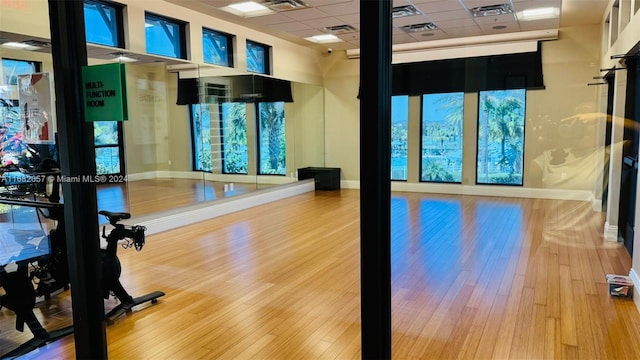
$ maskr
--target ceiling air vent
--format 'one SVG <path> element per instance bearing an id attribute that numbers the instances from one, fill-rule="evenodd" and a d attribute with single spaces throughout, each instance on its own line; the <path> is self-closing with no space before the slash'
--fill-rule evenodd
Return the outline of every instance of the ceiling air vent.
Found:
<path id="1" fill-rule="evenodd" d="M 424 31 L 436 30 L 437 26 L 433 23 L 431 22 L 427 22 L 429 23 L 424 23 L 408 25 L 402 26 L 402 28 L 405 32 L 412 33 Z"/>
<path id="2" fill-rule="evenodd" d="M 336 26 L 332 26 L 321 28 L 325 31 L 329 32 L 333 34 L 342 34 L 354 32 L 357 30 L 352 26 L 350 25 L 338 25 Z"/>
<path id="3" fill-rule="evenodd" d="M 296 0 L 270 0 L 272 1 L 267 1 L 263 4 L 273 10 L 281 12 L 306 8 L 307 7 L 302 1 Z"/>
<path id="4" fill-rule="evenodd" d="M 392 17 L 395 18 L 417 15 L 419 14 L 418 10 L 412 5 L 405 5 L 407 6 L 403 6 L 393 7 L 392 12 Z"/>
<path id="5" fill-rule="evenodd" d="M 37 40 L 26 40 L 21 42 L 30 46 L 42 48 L 50 47 L 52 45 L 48 42 Z"/>
<path id="6" fill-rule="evenodd" d="M 492 5 L 476 7 L 471 9 L 469 9 L 474 17 L 481 17 L 501 15 L 513 13 L 511 6 L 508 2 L 504 4 Z"/>

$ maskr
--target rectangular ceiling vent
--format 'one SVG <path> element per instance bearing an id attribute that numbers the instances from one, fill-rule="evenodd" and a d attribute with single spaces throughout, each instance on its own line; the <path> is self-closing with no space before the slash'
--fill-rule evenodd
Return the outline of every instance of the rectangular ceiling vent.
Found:
<path id="1" fill-rule="evenodd" d="M 286 11 L 302 9 L 307 7 L 302 1 L 298 0 L 272 0 L 264 3 L 264 5 L 268 7 L 273 10 L 281 12 Z"/>
<path id="2" fill-rule="evenodd" d="M 474 17 L 479 17 L 494 16 L 508 14 L 513 13 L 513 9 L 509 3 L 505 3 L 506 4 L 490 5 L 477 7 L 469 9 Z"/>
<path id="3" fill-rule="evenodd" d="M 435 30 L 437 29 L 437 27 L 434 23 L 430 22 L 426 23 L 422 23 L 418 24 L 406 25 L 401 27 L 405 32 L 410 33 Z"/>
<path id="4" fill-rule="evenodd" d="M 405 5 L 407 6 L 403 6 L 393 7 L 392 12 L 392 17 L 395 18 L 417 15 L 419 14 L 418 10 L 412 5 Z"/>
<path id="5" fill-rule="evenodd" d="M 354 32 L 357 30 L 352 26 L 350 25 L 336 25 L 338 26 L 334 26 L 324 27 L 323 30 L 329 32 L 333 34 L 342 34 Z"/>

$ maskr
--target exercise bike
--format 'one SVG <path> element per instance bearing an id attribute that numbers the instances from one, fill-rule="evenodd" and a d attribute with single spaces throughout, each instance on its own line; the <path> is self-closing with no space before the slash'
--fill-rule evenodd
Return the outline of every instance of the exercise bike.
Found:
<path id="1" fill-rule="evenodd" d="M 139 305 L 146 302 L 157 303 L 157 299 L 165 295 L 163 292 L 157 291 L 135 298 L 128 294 L 122 285 L 119 280 L 121 273 L 121 265 L 117 255 L 117 251 L 118 243 L 122 240 L 128 241 L 122 246 L 125 248 L 135 247 L 136 251 L 141 251 L 145 243 L 145 227 L 138 225 L 129 226 L 119 223 L 121 220 L 125 220 L 131 217 L 130 213 L 120 212 L 112 212 L 103 210 L 98 213 L 105 216 L 114 228 L 106 235 L 106 226 L 103 226 L 102 237 L 106 239 L 107 243 L 107 249 L 101 250 L 103 294 L 106 300 L 112 292 L 118 299 L 121 303 L 106 314 L 106 319 L 108 323 L 112 323 L 118 316 L 131 311 L 132 307 Z"/>
<path id="2" fill-rule="evenodd" d="M 56 280 L 56 276 L 67 277 L 68 273 L 60 268 L 67 269 L 65 234 L 61 206 L 57 206 L 45 216 L 59 221 L 57 229 L 51 231 L 49 238 L 51 245 L 51 256 L 40 260 L 30 266 L 34 269 L 30 273 L 28 260 L 20 262 L 16 272 L 0 271 L 0 283 L 7 293 L 0 298 L 0 304 L 16 313 L 16 330 L 23 331 L 25 323 L 35 337 L 6 354 L 0 355 L 0 359 L 11 359 L 25 354 L 73 332 L 73 326 L 49 332 L 46 331 L 33 313 L 36 297 L 43 296 L 46 300 L 59 291 L 61 286 L 68 290 L 68 278 Z M 132 311 L 133 307 L 148 302 L 155 304 L 165 293 L 158 291 L 134 298 L 125 290 L 119 279 L 121 274 L 121 265 L 117 255 L 117 248 L 120 242 L 124 241 L 123 248 L 133 247 L 139 252 L 145 244 L 145 227 L 137 225 L 126 225 L 118 222 L 131 218 L 130 213 L 103 211 L 98 214 L 105 216 L 113 228 L 107 236 L 105 226 L 102 230 L 102 236 L 107 242 L 107 248 L 101 250 L 103 296 L 107 300 L 112 293 L 121 303 L 105 314 L 105 321 L 111 325 L 119 316 Z M 38 284 L 34 289 L 33 283 Z"/>

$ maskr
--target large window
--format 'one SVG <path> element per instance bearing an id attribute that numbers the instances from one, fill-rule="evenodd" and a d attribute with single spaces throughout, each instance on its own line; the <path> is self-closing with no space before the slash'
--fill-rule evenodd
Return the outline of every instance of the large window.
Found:
<path id="1" fill-rule="evenodd" d="M 145 20 L 146 52 L 148 53 L 170 57 L 186 59 L 185 28 L 185 23 L 178 20 L 172 19 L 149 13 L 145 13 Z"/>
<path id="2" fill-rule="evenodd" d="M 407 157 L 408 135 L 408 96 L 392 96 L 391 138 L 391 180 L 407 180 L 407 166 L 408 162 Z"/>
<path id="3" fill-rule="evenodd" d="M 233 103 L 222 103 L 222 125 L 223 147 L 223 173 L 244 174 L 248 174 L 248 150 L 247 137 L 246 114 L 246 104 L 235 102 Z"/>
<path id="4" fill-rule="evenodd" d="M 524 120 L 526 97 L 526 90 L 522 89 L 515 90 L 485 91 L 479 92 L 479 113 L 478 136 L 477 169 L 477 184 L 503 184 L 522 185 L 522 176 L 524 149 Z"/>
<path id="5" fill-rule="evenodd" d="M 421 181 L 440 182 L 461 182 L 462 174 L 463 124 L 464 92 L 433 94 L 426 94 L 422 96 L 421 163 Z"/>
<path id="6" fill-rule="evenodd" d="M 94 0 L 84 0 L 84 7 L 85 27 L 86 41 L 90 43 L 123 48 L 124 46 L 124 33 L 122 23 L 122 7 L 110 2 L 105 2 Z"/>
<path id="7" fill-rule="evenodd" d="M 259 145 L 258 149 L 259 157 L 259 174 L 269 174 L 286 175 L 286 154 L 285 131 L 285 125 L 284 102 L 266 102 L 264 103 L 258 103 L 258 120 L 259 124 L 258 129 L 258 139 Z"/>
<path id="8" fill-rule="evenodd" d="M 232 42 L 233 36 L 228 34 L 204 28 L 203 29 L 203 48 L 204 62 L 207 63 L 229 67 L 233 67 L 233 56 Z"/>
<path id="9" fill-rule="evenodd" d="M 269 55 L 270 48 L 269 46 L 255 42 L 247 40 L 246 45 L 247 71 L 257 73 L 266 74 L 270 74 L 270 65 L 269 61 L 270 53 Z"/>
<path id="10" fill-rule="evenodd" d="M 190 106 L 190 111 L 192 122 L 193 140 L 194 170 L 212 172 L 211 133 L 211 126 L 210 113 L 208 108 L 209 104 L 195 104 Z"/>

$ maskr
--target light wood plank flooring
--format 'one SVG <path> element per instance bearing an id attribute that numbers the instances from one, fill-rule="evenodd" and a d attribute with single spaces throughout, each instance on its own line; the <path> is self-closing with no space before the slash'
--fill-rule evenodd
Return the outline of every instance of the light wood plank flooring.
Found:
<path id="1" fill-rule="evenodd" d="M 234 190 L 224 191 L 225 183 L 192 179 L 158 178 L 126 182 L 127 183 L 102 184 L 97 186 L 97 194 L 98 208 L 102 210 L 130 212 L 134 216 L 145 215 L 156 212 L 169 210 L 202 202 L 215 200 L 246 193 L 271 186 L 267 184 L 247 183 L 234 183 Z"/>
<path id="2" fill-rule="evenodd" d="M 609 297 L 605 277 L 607 273 L 628 274 L 631 259 L 622 245 L 602 242 L 603 216 L 592 211 L 588 202 L 394 193 L 392 200 L 392 283 L 393 359 L 640 359 L 640 316 L 631 300 Z M 107 328 L 110 359 L 358 359 L 360 355 L 359 228 L 359 193 L 356 189 L 305 194 L 149 237 L 143 252 L 120 251 L 125 286 L 134 296 L 158 289 L 168 293 L 158 304 L 137 309 Z M 70 301 L 65 293 L 36 309 L 49 330 L 69 323 Z M 5 309 L 0 312 L 0 354 L 30 337 L 13 330 L 13 315 Z M 67 359 L 75 357 L 72 336 L 24 357 L 30 359 Z M 114 306 L 114 300 L 107 301 L 107 308 Z"/>

